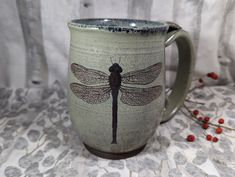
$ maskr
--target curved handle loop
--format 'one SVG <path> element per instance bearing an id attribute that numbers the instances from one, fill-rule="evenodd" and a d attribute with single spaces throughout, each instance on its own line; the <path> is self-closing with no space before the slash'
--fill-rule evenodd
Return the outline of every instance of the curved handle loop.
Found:
<path id="1" fill-rule="evenodd" d="M 165 48 L 174 42 L 176 42 L 178 50 L 179 58 L 179 63 L 177 71 L 176 79 L 172 88 L 172 90 L 170 94 L 166 99 L 166 104 L 161 123 L 165 122 L 171 119 L 183 103 L 189 89 L 191 82 L 194 67 L 195 59 L 195 55 L 193 45 L 191 40 L 187 32 L 181 29 L 181 27 L 176 24 L 172 23 L 169 22 L 169 29 L 166 37 L 165 44 Z"/>

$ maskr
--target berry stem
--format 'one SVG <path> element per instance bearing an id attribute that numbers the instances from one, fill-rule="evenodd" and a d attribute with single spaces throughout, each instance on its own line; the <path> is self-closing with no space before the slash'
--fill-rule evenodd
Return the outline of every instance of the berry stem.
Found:
<path id="1" fill-rule="evenodd" d="M 208 124 L 209 124 L 215 127 L 220 127 L 233 131 L 235 131 L 235 128 L 230 127 L 219 124 L 217 124 L 209 122 Z"/>
<path id="2" fill-rule="evenodd" d="M 203 81 L 206 77 L 206 75 L 201 76 L 203 77 L 197 78 L 192 79 L 193 82 L 198 81 L 198 79 L 203 79 Z"/>
<path id="3" fill-rule="evenodd" d="M 190 117 L 188 117 L 190 116 L 181 109 L 180 111 L 187 117 L 192 120 L 196 123 L 201 126 L 201 123 L 197 121 L 197 117 L 196 119 L 195 117 L 190 111 L 189 113 L 194 116 Z M 186 110 L 187 110 L 187 109 L 186 108 Z"/>
<path id="4" fill-rule="evenodd" d="M 190 111 L 188 107 L 184 104 L 183 105 L 183 106 L 192 117 L 194 120 L 197 120 L 197 117 L 191 112 L 193 111 Z M 187 115 L 187 117 L 188 117 L 188 116 Z"/>
<path id="5" fill-rule="evenodd" d="M 205 103 L 201 102 L 194 101 L 189 99 L 185 99 L 186 102 L 197 103 L 195 104 L 205 105 Z"/>
<path id="6" fill-rule="evenodd" d="M 190 93 L 199 88 L 203 87 L 205 85 L 201 86 L 195 86 L 191 89 L 187 92 Z"/>
<path id="7" fill-rule="evenodd" d="M 188 117 L 190 116 L 186 114 L 188 113 L 186 113 L 181 109 L 180 111 L 187 117 L 192 120 L 200 126 L 203 125 L 201 123 L 197 121 L 197 117 L 196 119 L 194 115 L 192 117 Z M 203 133 L 206 137 L 206 132 L 203 128 Z M 189 112 L 190 114 L 192 113 L 190 112 Z M 187 111 L 187 108 L 186 109 Z"/>
<path id="8" fill-rule="evenodd" d="M 196 121 L 198 124 L 197 119 L 197 117 L 193 114 L 185 104 L 183 104 L 183 106 L 191 116 L 190 118 L 185 112 L 185 115 L 192 120 Z M 213 123 L 209 122 L 208 123 L 208 124 L 213 126 L 217 128 L 217 127 L 221 127 L 232 131 L 235 131 L 235 128 L 230 127 L 223 125 Z M 199 124 L 201 125 L 200 122 Z"/>

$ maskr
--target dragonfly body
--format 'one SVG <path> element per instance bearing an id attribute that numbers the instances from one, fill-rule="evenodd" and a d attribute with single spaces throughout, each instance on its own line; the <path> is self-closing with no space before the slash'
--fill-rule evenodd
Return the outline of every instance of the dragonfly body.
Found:
<path id="1" fill-rule="evenodd" d="M 117 144 L 116 138 L 117 130 L 117 123 L 118 117 L 117 119 L 118 105 L 118 96 L 119 90 L 121 86 L 121 76 L 122 68 L 118 65 L 120 64 L 114 63 L 109 69 L 110 73 L 109 78 L 109 84 L 111 89 L 112 101 L 112 135 L 113 139 L 111 143 L 113 144 Z"/>
<path id="2" fill-rule="evenodd" d="M 148 67 L 143 69 L 128 72 L 121 75 L 122 69 L 120 65 L 116 63 L 112 64 L 109 68 L 110 74 L 97 70 L 85 67 L 79 64 L 75 63 L 71 63 L 71 70 L 74 74 L 74 76 L 82 83 L 71 83 L 70 88 L 75 95 L 80 99 L 84 101 L 89 104 L 99 104 L 107 101 L 112 95 L 112 144 L 117 144 L 117 133 L 118 111 L 118 96 L 121 92 L 120 101 L 124 104 L 131 106 L 143 106 L 150 103 L 156 99 L 161 95 L 162 91 L 162 86 L 160 85 L 142 88 L 138 87 L 133 87 L 127 86 L 124 84 L 139 85 L 147 85 L 153 82 L 159 75 L 163 64 L 159 62 Z"/>

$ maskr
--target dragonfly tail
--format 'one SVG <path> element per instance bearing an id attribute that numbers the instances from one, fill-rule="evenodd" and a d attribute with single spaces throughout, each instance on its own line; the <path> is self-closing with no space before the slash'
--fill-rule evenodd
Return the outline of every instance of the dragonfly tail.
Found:
<path id="1" fill-rule="evenodd" d="M 116 142 L 117 136 L 117 123 L 118 119 L 117 121 L 118 117 L 117 119 L 118 103 L 117 99 L 118 95 L 118 90 L 112 90 L 112 95 L 113 99 L 112 106 L 112 140 L 111 144 L 117 144 L 117 140 Z"/>
<path id="2" fill-rule="evenodd" d="M 112 140 L 111 144 L 117 144 L 117 141 L 116 140 Z"/>

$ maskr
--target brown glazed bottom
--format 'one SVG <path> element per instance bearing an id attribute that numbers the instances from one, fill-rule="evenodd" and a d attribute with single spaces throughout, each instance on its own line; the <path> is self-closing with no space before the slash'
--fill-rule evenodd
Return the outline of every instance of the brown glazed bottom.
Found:
<path id="1" fill-rule="evenodd" d="M 146 144 L 143 146 L 139 148 L 132 151 L 127 152 L 123 153 L 111 153 L 100 151 L 89 146 L 84 143 L 84 145 L 89 152 L 99 157 L 109 159 L 116 160 L 128 158 L 132 157 L 138 154 L 139 153 L 145 148 Z"/>

